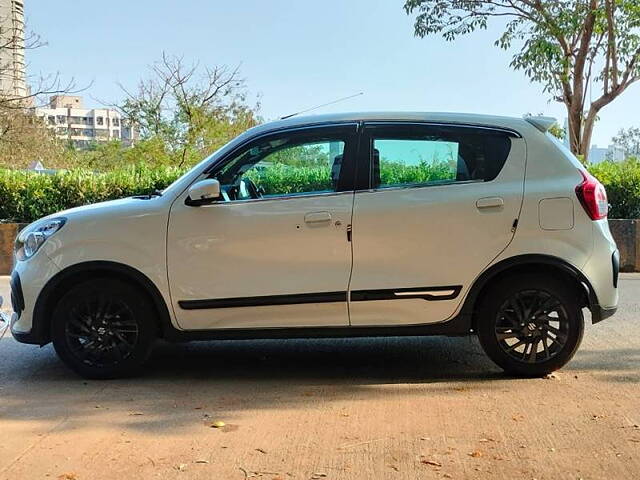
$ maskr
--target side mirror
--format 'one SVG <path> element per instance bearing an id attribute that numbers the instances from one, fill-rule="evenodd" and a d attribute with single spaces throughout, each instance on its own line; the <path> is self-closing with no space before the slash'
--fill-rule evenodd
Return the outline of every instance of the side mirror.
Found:
<path id="1" fill-rule="evenodd" d="M 199 206 L 212 203 L 220 198 L 221 188 L 219 181 L 215 179 L 206 179 L 197 182 L 190 187 L 188 191 L 189 195 L 185 201 L 185 204 L 191 206 Z"/>

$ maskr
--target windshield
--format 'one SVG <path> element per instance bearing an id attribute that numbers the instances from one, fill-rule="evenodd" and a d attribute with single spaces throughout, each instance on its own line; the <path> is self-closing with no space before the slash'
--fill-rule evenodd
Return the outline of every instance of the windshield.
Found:
<path id="1" fill-rule="evenodd" d="M 212 160 L 226 150 L 233 148 L 244 139 L 247 133 L 252 130 L 248 130 L 232 140 L 212 153 L 187 171 L 162 191 L 161 192 L 162 195 L 167 194 L 178 194 L 185 186 L 182 185 L 185 179 L 203 170 L 207 166 L 211 164 Z"/>

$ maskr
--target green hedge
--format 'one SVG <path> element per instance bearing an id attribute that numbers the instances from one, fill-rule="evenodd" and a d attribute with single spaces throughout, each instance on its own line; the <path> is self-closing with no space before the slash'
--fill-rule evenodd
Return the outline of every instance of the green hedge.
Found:
<path id="1" fill-rule="evenodd" d="M 159 167 L 134 166 L 106 173 L 96 173 L 85 170 L 73 170 L 50 175 L 14 170 L 0 169 L 0 222 L 30 222 L 49 214 L 72 207 L 135 195 L 151 193 L 156 189 L 163 189 L 175 180 L 185 170 L 171 167 Z M 640 163 L 636 159 L 620 163 L 603 163 L 590 167 L 590 171 L 605 185 L 611 205 L 610 218 L 640 218 Z M 257 171 L 250 176 L 264 188 L 267 194 L 330 189 L 330 171 L 324 167 L 314 167 L 306 169 L 291 168 L 284 165 L 276 165 L 263 172 Z M 383 168 L 381 176 L 385 183 L 398 183 L 443 179 L 448 175 L 446 168 L 421 169 L 401 168 L 391 164 L 388 169 Z"/>
<path id="2" fill-rule="evenodd" d="M 327 166 L 303 167 L 292 167 L 285 164 L 274 164 L 264 169 L 252 169 L 247 172 L 247 176 L 257 185 L 261 186 L 266 194 L 282 194 L 329 190 L 333 188 L 331 180 L 331 169 Z M 422 183 L 449 180 L 456 176 L 451 166 L 445 162 L 433 165 L 425 163 L 412 166 L 408 166 L 392 162 L 386 162 L 380 168 L 380 179 L 382 184 L 389 185 L 397 185 L 411 183 Z"/>
<path id="3" fill-rule="evenodd" d="M 52 175 L 15 170 L 0 170 L 0 222 L 30 222 L 52 213 L 77 206 L 152 192 L 156 189 L 163 189 L 183 173 L 180 169 L 170 167 L 152 168 L 138 166 L 106 173 L 97 174 L 86 170 L 76 170 L 61 172 Z"/>
<path id="4" fill-rule="evenodd" d="M 630 159 L 622 163 L 605 162 L 589 167 L 590 172 L 601 181 L 606 188 L 609 202 L 611 206 L 609 214 L 609 218 L 640 218 L 640 162 L 636 159 Z"/>
<path id="5" fill-rule="evenodd" d="M 255 169 L 249 170 L 246 176 L 250 178 L 255 184 L 262 187 L 266 195 L 275 194 L 283 194 L 330 190 L 332 188 L 331 175 L 331 171 L 329 167 L 299 167 L 293 168 L 287 165 L 281 164 L 275 164 L 262 171 Z"/>

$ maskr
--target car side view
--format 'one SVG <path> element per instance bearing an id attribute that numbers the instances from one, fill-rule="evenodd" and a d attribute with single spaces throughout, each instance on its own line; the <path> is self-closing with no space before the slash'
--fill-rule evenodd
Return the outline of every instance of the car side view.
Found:
<path id="1" fill-rule="evenodd" d="M 606 220 L 608 207 L 605 189 L 548 131 L 555 121 L 545 117 L 510 118 L 464 114 L 426 113 L 325 114 L 282 120 L 251 128 L 189 171 L 162 192 L 71 209 L 40 219 L 23 230 L 17 238 L 11 283 L 13 311 L 11 333 L 20 342 L 42 345 L 52 342 L 62 360 L 82 377 L 109 378 L 140 372 L 157 338 L 173 341 L 228 339 L 437 335 L 477 335 L 489 358 L 510 374 L 539 377 L 564 366 L 576 352 L 584 332 L 583 310 L 588 308 L 593 324 L 614 314 L 617 304 L 618 253 Z"/>

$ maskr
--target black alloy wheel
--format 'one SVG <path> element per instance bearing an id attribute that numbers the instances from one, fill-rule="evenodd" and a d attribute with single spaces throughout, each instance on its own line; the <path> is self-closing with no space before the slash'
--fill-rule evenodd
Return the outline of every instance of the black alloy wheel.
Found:
<path id="1" fill-rule="evenodd" d="M 110 298 L 104 294 L 98 294 L 97 298 L 87 297 L 69 312 L 65 328 L 65 335 L 67 344 L 71 352 L 79 361 L 90 366 L 101 368 L 114 366 L 130 357 L 133 353 L 139 337 L 139 328 L 133 313 L 126 303 L 119 299 Z"/>
<path id="2" fill-rule="evenodd" d="M 584 302 L 584 294 L 575 283 L 565 279 L 548 275 L 531 273 L 515 275 L 502 279 L 490 287 L 482 299 L 475 319 L 479 340 L 487 355 L 497 364 L 510 374 L 529 377 L 542 376 L 561 368 L 573 357 L 582 339 L 584 328 L 584 321 L 581 308 Z"/>
<path id="3" fill-rule="evenodd" d="M 533 364 L 549 360 L 561 352 L 567 343 L 570 326 L 568 315 L 560 300 L 551 294 L 541 290 L 526 290 L 516 293 L 506 300 L 498 311 L 498 317 L 495 323 L 495 333 L 498 343 L 504 352 L 515 360 Z"/>
<path id="4" fill-rule="evenodd" d="M 154 319 L 154 309 L 147 295 L 135 286 L 121 280 L 106 278 L 98 278 L 75 285 L 59 300 L 53 312 L 52 329 L 52 339 L 56 351 L 65 364 L 82 376 L 88 378 L 113 378 L 137 374 L 150 355 L 156 335 L 156 325 Z"/>

